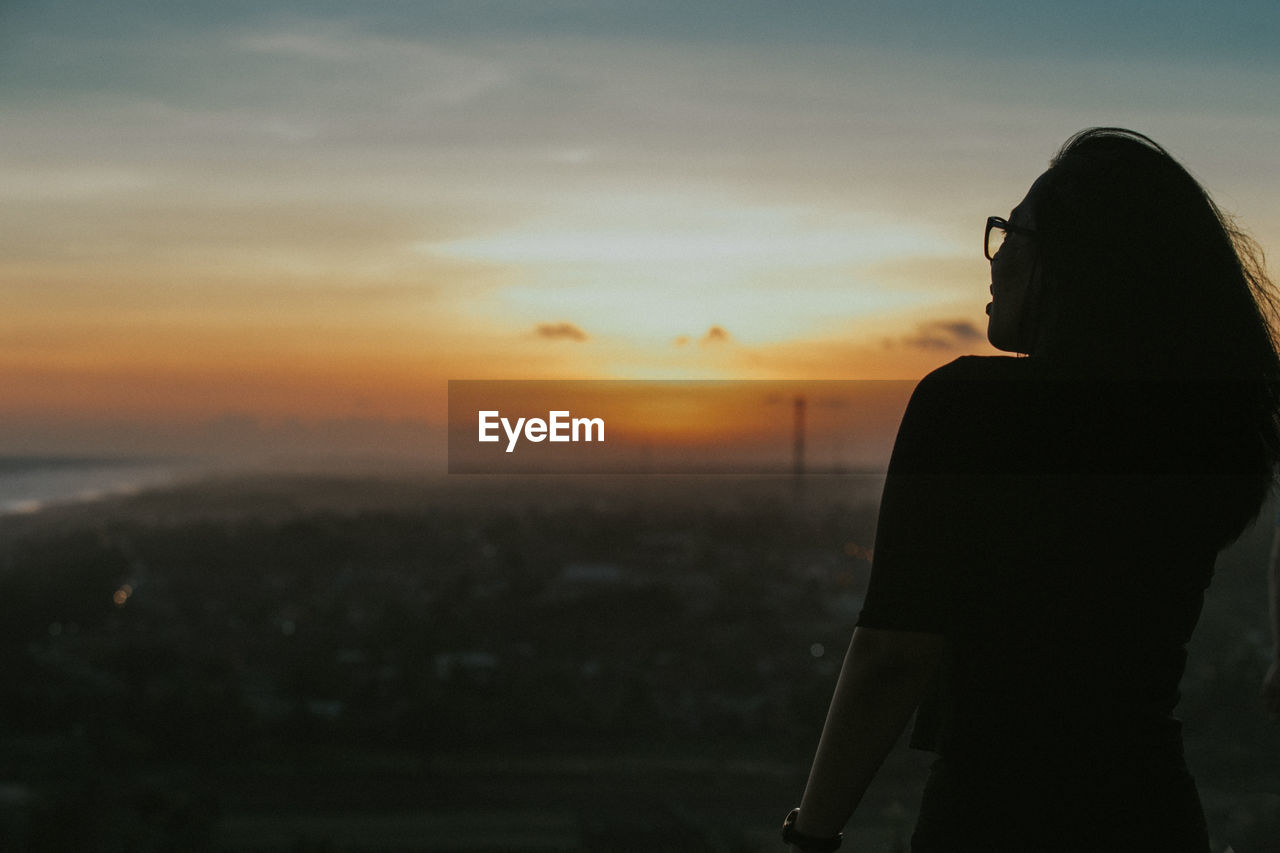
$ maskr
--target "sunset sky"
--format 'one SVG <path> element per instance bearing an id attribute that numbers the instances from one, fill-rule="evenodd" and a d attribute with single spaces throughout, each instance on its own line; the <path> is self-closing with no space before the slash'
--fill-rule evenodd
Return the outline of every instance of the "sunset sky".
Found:
<path id="1" fill-rule="evenodd" d="M 1008 213 L 1065 137 L 1087 125 L 1122 124 L 1162 141 L 1273 254 L 1280 242 L 1280 5 L 1268 2 L 760 2 L 453 0 L 449 2 L 2 2 L 0 6 L 0 416 L 0 453 L 223 449 L 274 429 L 412 446 L 418 427 L 443 428 L 447 379 L 912 379 L 963 353 L 984 353 L 988 271 L 980 244 L 985 216 Z"/>

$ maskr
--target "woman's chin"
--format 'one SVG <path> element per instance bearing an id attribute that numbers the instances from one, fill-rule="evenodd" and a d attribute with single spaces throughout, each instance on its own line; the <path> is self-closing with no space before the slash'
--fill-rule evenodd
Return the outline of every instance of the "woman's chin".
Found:
<path id="1" fill-rule="evenodd" d="M 993 301 L 987 304 L 987 312 L 988 320 L 986 334 L 988 342 L 996 349 L 1004 352 L 1013 353 L 1021 352 L 1017 323 L 1010 323 L 1007 314 Z"/>
<path id="2" fill-rule="evenodd" d="M 998 350 L 1010 353 L 1017 353 L 1023 351 L 1019 348 L 1016 336 L 1007 334 L 997 322 L 989 321 L 987 331 L 987 341 Z"/>

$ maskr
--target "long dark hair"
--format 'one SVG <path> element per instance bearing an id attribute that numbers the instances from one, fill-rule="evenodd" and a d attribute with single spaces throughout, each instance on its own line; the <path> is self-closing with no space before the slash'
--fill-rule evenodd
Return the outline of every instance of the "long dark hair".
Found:
<path id="1" fill-rule="evenodd" d="M 1280 308 L 1259 247 L 1213 201 L 1196 179 L 1161 146 L 1143 134 L 1120 128 L 1103 127 L 1084 130 L 1071 137 L 1054 156 L 1031 202 L 1040 250 L 1041 286 L 1032 335 L 1033 351 L 1092 373 L 1148 378 L 1204 381 L 1231 388 L 1229 412 L 1218 412 L 1223 430 L 1251 445 L 1253 515 L 1262 502 L 1280 454 L 1280 361 L 1274 335 Z"/>

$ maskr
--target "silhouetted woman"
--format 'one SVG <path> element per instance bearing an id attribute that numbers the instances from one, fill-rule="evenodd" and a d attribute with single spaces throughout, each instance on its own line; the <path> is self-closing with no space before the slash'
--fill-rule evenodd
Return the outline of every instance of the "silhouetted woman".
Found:
<path id="1" fill-rule="evenodd" d="M 1086 130 L 1068 141 L 1006 220 L 993 216 L 986 225 L 992 282 L 987 336 L 995 347 L 1030 357 L 963 357 L 930 374 L 916 388 L 900 426 L 881 505 L 871 580 L 802 801 L 783 834 L 799 849 L 828 850 L 916 706 L 913 745 L 938 752 L 924 792 L 912 851 L 1206 852 L 1209 843 L 1196 789 L 1183 761 L 1180 725 L 1172 715 L 1191 637 L 1217 553 L 1247 527 L 1265 498 L 1280 446 L 1276 397 L 1280 367 L 1272 337 L 1273 297 L 1257 252 L 1184 169 L 1151 139 L 1128 130 Z"/>

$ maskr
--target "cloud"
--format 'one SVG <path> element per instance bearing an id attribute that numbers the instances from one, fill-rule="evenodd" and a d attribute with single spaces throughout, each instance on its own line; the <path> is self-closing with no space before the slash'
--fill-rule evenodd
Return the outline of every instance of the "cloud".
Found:
<path id="1" fill-rule="evenodd" d="M 309 63 L 316 73 L 324 76 L 332 65 L 343 69 L 341 78 L 321 77 L 326 99 L 336 96 L 353 107 L 390 106 L 382 97 L 388 96 L 406 107 L 457 106 L 507 86 L 514 78 L 505 66 L 488 57 L 441 46 L 444 42 L 424 37 L 406 37 L 401 34 L 368 32 L 320 18 L 290 28 L 254 32 L 233 41 L 232 48 L 277 64 L 265 82 L 279 94 L 287 95 L 297 83 L 299 63 Z M 304 82 L 302 91 L 315 93 L 317 84 Z"/>
<path id="2" fill-rule="evenodd" d="M 699 342 L 704 345 L 723 343 L 728 343 L 731 339 L 731 335 L 721 326 L 713 324 Z"/>
<path id="3" fill-rule="evenodd" d="M 549 339 L 566 339 L 581 342 L 588 339 L 588 335 L 579 327 L 573 323 L 561 322 L 559 323 L 548 323 L 538 324 L 535 329 L 535 334 L 539 337 Z"/>
<path id="4" fill-rule="evenodd" d="M 983 333 L 969 320 L 938 320 L 918 325 L 914 333 L 895 339 L 886 339 L 885 348 L 892 348 L 898 344 L 910 348 L 925 350 L 950 350 L 964 347 L 983 338 Z"/>

